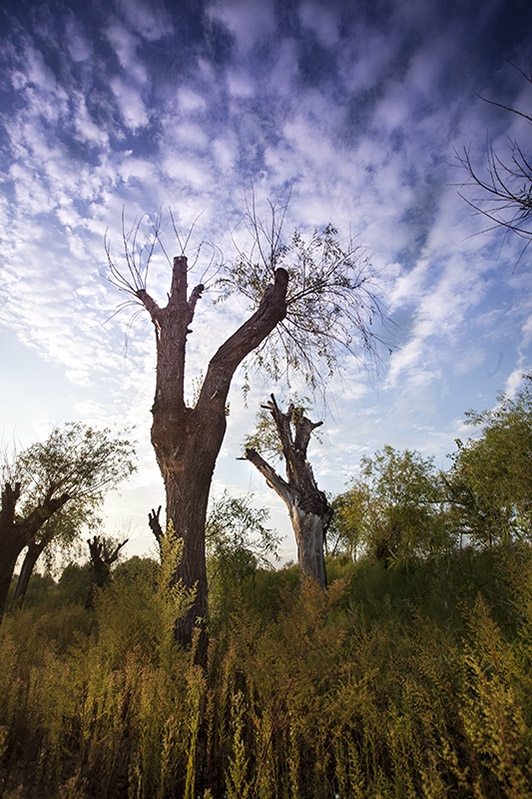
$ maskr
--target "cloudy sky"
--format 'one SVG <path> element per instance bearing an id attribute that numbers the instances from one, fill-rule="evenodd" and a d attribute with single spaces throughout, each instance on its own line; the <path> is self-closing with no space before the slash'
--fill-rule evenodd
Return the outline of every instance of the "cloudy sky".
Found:
<path id="1" fill-rule="evenodd" d="M 178 255 L 167 208 L 186 235 L 197 218 L 188 246 L 191 258 L 202 241 L 217 246 L 201 250 L 196 267 L 200 275 L 212 256 L 232 259 L 235 240 L 242 244 L 245 196 L 251 184 L 265 213 L 267 198 L 291 198 L 285 230 L 309 231 L 332 220 L 346 240 L 353 235 L 379 274 L 382 301 L 390 320 L 379 368 L 374 371 L 343 357 L 341 373 L 330 384 L 326 408 L 317 397 L 313 416 L 324 420 L 323 440 L 309 451 L 322 488 L 340 492 L 362 457 L 387 444 L 418 449 L 443 464 L 456 436 L 464 436 L 463 411 L 494 406 L 499 390 L 516 391 L 522 373 L 532 367 L 532 298 L 530 290 L 530 250 L 518 261 L 524 241 L 497 233 L 458 196 L 478 197 L 457 164 L 455 152 L 469 147 L 472 161 L 482 172 L 488 140 L 503 157 L 515 138 L 530 155 L 532 128 L 523 120 L 481 100 L 481 96 L 531 113 L 532 88 L 507 61 L 529 70 L 532 59 L 532 7 L 528 0 L 217 0 L 126 0 L 51 2 L 4 2 L 0 11 L 0 181 L 0 309 L 2 438 L 24 445 L 47 434 L 52 425 L 74 419 L 101 425 L 135 425 L 140 457 L 138 474 L 106 507 L 108 533 L 130 529 L 129 554 L 148 550 L 152 542 L 146 524 L 146 512 L 163 501 L 163 492 L 149 444 L 150 409 L 154 385 L 154 343 L 149 320 L 127 309 L 113 316 L 123 297 L 106 280 L 105 232 L 115 257 L 120 258 L 122 215 L 127 228 L 142 214 L 165 214 L 165 247 Z M 284 389 L 257 375 L 245 408 L 236 375 L 228 432 L 215 477 L 214 492 L 255 493 L 257 503 L 271 505 L 273 524 L 289 532 L 283 508 L 247 462 L 236 461 L 259 404 L 273 389 L 282 398 Z M 213 290 L 198 305 L 189 358 L 191 386 L 219 344 L 246 316 L 245 302 L 213 305 Z M 162 252 L 154 256 L 151 289 L 162 301 L 167 288 L 168 269 Z M 295 551 L 290 533 L 282 550 L 285 557 Z"/>

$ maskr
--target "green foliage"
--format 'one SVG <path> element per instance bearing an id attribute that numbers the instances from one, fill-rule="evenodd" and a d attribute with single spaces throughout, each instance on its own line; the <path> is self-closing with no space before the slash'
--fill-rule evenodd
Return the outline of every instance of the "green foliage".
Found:
<path id="1" fill-rule="evenodd" d="M 251 252 L 240 251 L 235 262 L 226 266 L 225 275 L 217 281 L 222 290 L 222 298 L 236 292 L 246 297 L 256 308 L 270 284 L 276 269 L 281 267 L 287 270 L 289 277 L 286 318 L 278 325 L 265 343 L 253 354 L 254 362 L 275 379 L 289 370 L 299 371 L 311 386 L 322 384 L 325 378 L 332 375 L 340 346 L 356 356 L 374 353 L 376 338 L 371 326 L 374 318 L 381 315 L 376 294 L 376 282 L 368 260 L 359 248 L 349 245 L 346 249 L 340 244 L 336 228 L 330 224 L 306 237 L 296 230 L 287 243 L 283 243 L 281 234 L 286 207 L 279 210 L 271 205 L 271 225 L 267 228 L 258 218 L 254 207 L 248 214 L 248 227 L 253 243 Z"/>
<path id="2" fill-rule="evenodd" d="M 368 487 L 361 482 L 353 482 L 348 490 L 336 496 L 332 501 L 333 515 L 327 531 L 327 549 L 332 556 L 344 552 L 351 560 L 356 560 L 359 547 L 364 542 L 364 515 L 370 501 L 370 495 Z"/>
<path id="3" fill-rule="evenodd" d="M 446 480 L 448 499 L 452 505 L 455 524 L 477 544 L 484 545 L 517 539 L 532 540 L 532 376 L 528 375 L 522 388 L 513 399 L 504 395 L 499 396 L 499 403 L 495 409 L 482 412 L 469 411 L 465 416 L 468 422 L 481 428 L 480 435 L 465 442 L 457 441 L 458 449 L 453 456 L 453 467 Z"/>
<path id="4" fill-rule="evenodd" d="M 419 452 L 407 450 L 400 452 L 387 445 L 371 458 L 366 456 L 362 458 L 360 478 L 353 480 L 350 489 L 337 497 L 334 501 L 336 516 L 333 520 L 329 541 L 334 541 L 332 549 L 353 553 L 357 545 L 362 544 L 366 552 L 389 565 L 414 557 L 432 555 L 437 552 L 446 551 L 453 543 L 452 533 L 442 506 L 442 491 L 438 476 L 435 471 L 432 458 L 424 458 Z"/>
<path id="5" fill-rule="evenodd" d="M 210 583 L 210 605 L 211 613 L 215 618 L 219 614 L 225 615 L 234 602 L 238 600 L 243 581 L 255 574 L 258 567 L 270 567 L 269 559 L 277 557 L 276 551 L 280 537 L 265 525 L 269 515 L 266 509 L 253 507 L 253 496 L 241 497 L 232 497 L 225 491 L 223 495 L 211 503 L 205 531 L 208 575 Z"/>
<path id="6" fill-rule="evenodd" d="M 55 545 L 55 552 L 68 552 L 83 530 L 95 528 L 99 521 L 97 514 L 107 491 L 114 488 L 135 470 L 134 459 L 135 451 L 131 442 L 122 434 L 115 436 L 109 429 L 98 429 L 77 422 L 54 428 L 45 441 L 36 443 L 21 452 L 12 468 L 14 478 L 22 483 L 22 492 L 17 511 L 23 517 L 27 516 L 47 497 L 57 497 L 67 493 L 69 498 L 65 505 L 40 527 L 38 538 Z M 47 555 L 52 559 L 52 554 L 48 546 Z"/>

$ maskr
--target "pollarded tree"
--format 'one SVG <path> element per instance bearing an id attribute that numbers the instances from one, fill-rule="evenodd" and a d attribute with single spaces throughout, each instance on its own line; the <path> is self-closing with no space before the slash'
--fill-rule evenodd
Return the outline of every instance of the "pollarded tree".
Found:
<path id="1" fill-rule="evenodd" d="M 259 453 L 255 447 L 246 447 L 245 456 L 259 471 L 265 478 L 268 486 L 274 490 L 286 504 L 296 539 L 298 550 L 298 560 L 301 577 L 312 576 L 321 587 L 326 587 L 327 581 L 324 555 L 325 535 L 332 516 L 332 509 L 325 495 L 318 487 L 310 464 L 307 459 L 307 450 L 313 430 L 320 426 L 322 422 L 313 423 L 305 414 L 302 408 L 291 403 L 287 411 L 282 413 L 272 393 L 271 399 L 263 408 L 268 411 L 272 419 L 279 450 L 284 458 L 286 466 L 286 481 L 276 471 Z M 255 439 L 258 446 L 262 445 L 260 433 Z"/>
<path id="2" fill-rule="evenodd" d="M 62 536 L 65 544 L 71 543 L 73 537 L 81 532 L 83 525 L 90 522 L 103 500 L 105 493 L 133 470 L 134 451 L 130 442 L 124 438 L 112 436 L 109 430 L 98 430 L 79 423 L 70 423 L 61 428 L 55 428 L 45 441 L 34 444 L 20 454 L 9 471 L 11 475 L 4 481 L 0 514 L 0 614 L 3 612 L 17 559 L 25 548 L 29 547 L 31 569 L 35 565 L 37 558 L 45 548 Z M 26 585 L 32 570 L 27 566 L 22 575 Z"/>
<path id="3" fill-rule="evenodd" d="M 196 589 L 195 601 L 186 616 L 177 622 L 176 637 L 183 642 L 191 642 L 195 620 L 207 617 L 207 582 L 205 552 L 205 524 L 211 479 L 227 425 L 226 403 L 232 379 L 241 363 L 253 353 L 259 364 L 277 376 L 289 367 L 302 370 L 310 381 L 326 377 L 333 367 L 335 348 L 340 343 L 356 355 L 360 346 L 371 352 L 375 342 L 369 326 L 378 311 L 369 266 L 356 248 L 341 249 L 335 229 L 330 226 L 305 240 L 297 232 L 286 246 L 281 241 L 282 216 L 272 209 L 272 225 L 266 230 L 252 211 L 248 223 L 254 241 L 250 254 L 239 252 L 235 263 L 224 267 L 223 277 L 217 281 L 227 296 L 235 291 L 250 301 L 250 316 L 218 348 L 211 358 L 194 406 L 188 406 L 185 400 L 185 360 L 187 341 L 197 304 L 207 288 L 202 281 L 189 290 L 190 267 L 184 251 L 171 262 L 170 286 L 165 304 L 160 304 L 147 290 L 149 267 L 160 239 L 157 222 L 146 245 L 141 246 L 139 225 L 129 234 L 124 234 L 125 255 L 121 266 L 112 260 L 108 248 L 110 280 L 146 308 L 154 327 L 157 353 L 156 384 L 151 437 L 166 491 L 166 526 L 172 523 L 176 535 L 184 540 L 183 555 L 174 579 Z"/>

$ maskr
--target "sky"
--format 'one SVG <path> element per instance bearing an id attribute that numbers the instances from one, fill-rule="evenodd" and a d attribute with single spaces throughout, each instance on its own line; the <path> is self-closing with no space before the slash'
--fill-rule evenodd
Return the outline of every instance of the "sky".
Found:
<path id="1" fill-rule="evenodd" d="M 144 554 L 154 547 L 146 513 L 165 499 L 149 440 L 155 373 L 154 338 L 150 318 L 128 307 L 116 313 L 124 298 L 108 280 L 105 235 L 116 263 L 121 263 L 123 219 L 127 231 L 141 218 L 162 214 L 164 247 L 172 255 L 180 254 L 168 213 L 189 243 L 187 253 L 195 265 L 198 277 L 213 262 L 233 260 L 236 243 L 245 248 L 245 207 L 253 186 L 259 212 L 266 217 L 269 202 L 291 198 L 284 227 L 287 238 L 296 227 L 305 235 L 332 222 L 346 242 L 352 237 L 373 265 L 388 323 L 377 369 L 342 353 L 324 402 L 294 378 L 292 388 L 312 399 L 311 418 L 324 420 L 321 439 L 308 452 L 320 488 L 340 493 L 364 457 L 385 446 L 415 449 L 444 467 L 457 437 L 467 438 L 464 411 L 494 407 L 499 391 L 516 392 L 523 373 L 532 368 L 531 248 L 522 254 L 523 240 L 494 229 L 461 198 L 478 199 L 455 155 L 468 147 L 472 162 L 482 175 L 489 141 L 504 159 L 513 139 L 530 155 L 532 129 L 523 119 L 484 101 L 488 99 L 531 113 L 532 87 L 508 61 L 527 71 L 532 61 L 532 7 L 528 0 L 282 0 L 226 0 L 45 2 L 4 2 L 0 11 L 0 270 L 1 436 L 21 447 L 46 437 L 54 425 L 76 420 L 100 426 L 133 427 L 139 455 L 137 474 L 105 503 L 105 532 L 130 537 L 127 554 Z M 286 535 L 280 550 L 283 560 L 296 555 L 285 507 L 249 463 L 238 459 L 259 407 L 273 390 L 282 401 L 288 389 L 257 373 L 245 404 L 239 372 L 231 391 L 228 430 L 214 477 L 213 495 L 254 493 L 256 505 L 271 508 L 271 525 Z M 197 308 L 188 353 L 189 393 L 216 349 L 250 313 L 241 297 L 219 304 L 212 280 Z M 148 288 L 162 302 L 168 288 L 168 265 L 162 252 L 155 253 Z"/>

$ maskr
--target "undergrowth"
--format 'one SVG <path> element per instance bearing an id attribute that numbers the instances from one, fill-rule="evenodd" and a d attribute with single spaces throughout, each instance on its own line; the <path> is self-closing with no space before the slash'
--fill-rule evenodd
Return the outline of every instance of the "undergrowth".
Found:
<path id="1" fill-rule="evenodd" d="M 300 592 L 294 571 L 260 572 L 217 593 L 206 660 L 199 666 L 194 652 L 181 649 L 173 642 L 173 621 L 191 599 L 180 587 L 167 589 L 168 581 L 153 562 L 143 569 L 123 569 L 110 588 L 100 592 L 91 611 L 75 601 L 61 603 L 60 587 L 36 603 L 5 617 L 0 628 L 0 796 L 75 799 L 178 799 L 364 798 L 409 799 L 532 797 L 532 560 L 529 552 L 502 550 L 489 553 L 470 552 L 387 570 L 372 562 L 328 562 L 330 588 L 324 593 L 309 583 Z"/>

